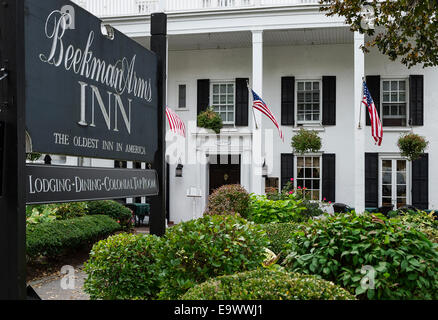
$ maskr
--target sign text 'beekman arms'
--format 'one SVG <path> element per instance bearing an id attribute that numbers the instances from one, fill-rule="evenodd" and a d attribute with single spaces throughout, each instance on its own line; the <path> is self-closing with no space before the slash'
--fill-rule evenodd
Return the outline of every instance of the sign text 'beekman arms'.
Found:
<path id="1" fill-rule="evenodd" d="M 26 100 L 26 120 L 33 151 L 69 155 L 137 161 L 152 162 L 157 148 L 157 85 L 156 81 L 157 67 L 157 59 L 154 54 L 116 30 L 113 40 L 102 34 L 101 21 L 69 1 L 53 0 L 26 1 Z"/>

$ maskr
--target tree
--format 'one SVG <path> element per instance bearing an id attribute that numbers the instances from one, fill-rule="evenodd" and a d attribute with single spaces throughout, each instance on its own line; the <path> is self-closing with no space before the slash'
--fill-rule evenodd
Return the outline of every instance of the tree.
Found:
<path id="1" fill-rule="evenodd" d="M 345 18 L 352 31 L 356 31 L 371 36 L 362 48 L 365 52 L 369 52 L 370 47 L 375 47 L 382 53 L 388 56 L 392 60 L 400 59 L 409 68 L 420 63 L 425 67 L 438 66 L 438 0 L 357 0 L 319 0 L 322 5 L 321 11 L 326 11 L 327 16 L 339 15 Z M 364 7 L 374 11 L 374 28 L 370 28 L 365 25 L 363 11 Z"/>

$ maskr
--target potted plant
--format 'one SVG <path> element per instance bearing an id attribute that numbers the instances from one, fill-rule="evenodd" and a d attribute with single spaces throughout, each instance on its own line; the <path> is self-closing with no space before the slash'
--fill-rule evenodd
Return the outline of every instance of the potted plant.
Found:
<path id="1" fill-rule="evenodd" d="M 302 127 L 297 134 L 292 137 L 291 145 L 295 153 L 302 154 L 313 152 L 313 153 L 318 152 L 321 148 L 322 144 L 321 139 L 316 131 L 312 130 L 307 130 Z"/>
<path id="2" fill-rule="evenodd" d="M 212 130 L 217 134 L 219 134 L 221 129 L 223 128 L 223 124 L 222 119 L 219 114 L 214 111 L 211 107 L 204 111 L 199 114 L 197 120 L 198 127 Z"/>
<path id="3" fill-rule="evenodd" d="M 397 144 L 400 150 L 402 156 L 406 157 L 410 161 L 414 161 L 420 158 L 424 153 L 429 143 L 425 138 L 414 133 L 409 133 L 405 134 L 402 134 L 398 140 Z"/>

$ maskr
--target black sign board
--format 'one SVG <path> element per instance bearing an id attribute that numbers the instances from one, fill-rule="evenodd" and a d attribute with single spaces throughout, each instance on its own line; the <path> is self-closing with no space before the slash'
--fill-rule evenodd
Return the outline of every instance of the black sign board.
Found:
<path id="1" fill-rule="evenodd" d="M 130 197 L 152 196 L 158 194 L 158 182 L 157 175 L 155 170 L 147 170 L 125 169 L 75 167 L 62 166 L 34 165 L 26 165 L 26 204 L 58 203 L 76 201 L 82 201 L 125 198 Z"/>
<path id="2" fill-rule="evenodd" d="M 68 0 L 25 0 L 25 32 L 26 128 L 30 138 L 34 152 L 148 162 L 153 162 L 157 148 L 157 110 L 158 106 L 157 87 L 157 56 L 139 44 L 116 30 L 102 26 L 102 21 Z"/>

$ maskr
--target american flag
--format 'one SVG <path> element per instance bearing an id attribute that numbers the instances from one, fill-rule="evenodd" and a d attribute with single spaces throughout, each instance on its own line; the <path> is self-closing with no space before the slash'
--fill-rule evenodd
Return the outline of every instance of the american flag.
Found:
<path id="1" fill-rule="evenodd" d="M 280 137 L 283 141 L 284 143 L 284 136 L 282 131 L 274 115 L 273 114 L 262 99 L 251 89 L 253 97 L 253 108 L 260 111 L 261 112 L 265 115 L 272 121 L 279 131 Z"/>
<path id="2" fill-rule="evenodd" d="M 166 114 L 169 124 L 171 132 L 172 131 L 184 137 L 186 137 L 186 128 L 184 123 L 174 111 L 168 107 L 166 107 Z"/>
<path id="3" fill-rule="evenodd" d="M 364 92 L 363 103 L 367 107 L 370 117 L 371 123 L 371 127 L 372 135 L 375 141 L 378 146 L 381 146 L 383 137 L 383 131 L 381 122 L 375 105 L 368 88 L 365 82 L 363 84 L 363 94 Z"/>

